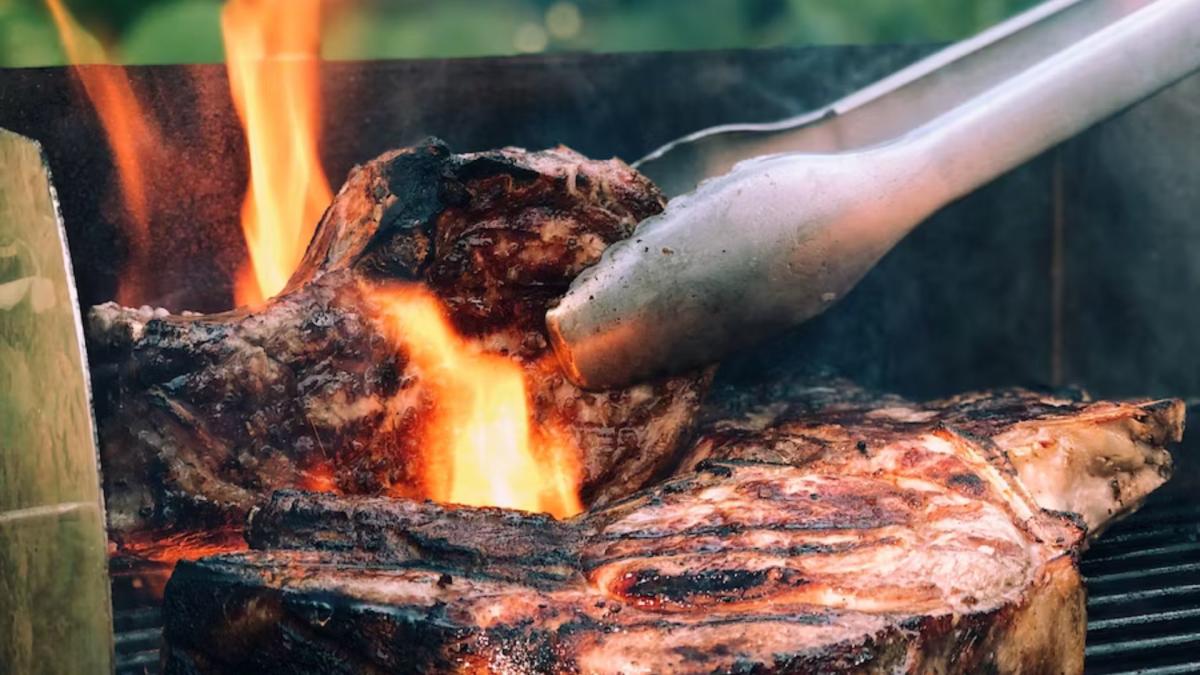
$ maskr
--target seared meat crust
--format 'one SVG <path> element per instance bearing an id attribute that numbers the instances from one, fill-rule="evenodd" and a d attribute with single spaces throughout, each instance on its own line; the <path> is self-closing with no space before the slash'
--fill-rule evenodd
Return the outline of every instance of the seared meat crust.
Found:
<path id="1" fill-rule="evenodd" d="M 104 305 L 92 309 L 87 336 L 96 392 L 110 529 L 116 539 L 158 528 L 241 524 L 249 508 L 280 487 L 319 486 L 345 493 L 423 496 L 419 426 L 434 403 L 403 350 L 388 341 L 370 290 L 396 282 L 423 282 L 442 299 L 456 328 L 491 352 L 509 355 L 527 369 L 537 421 L 569 429 L 582 453 L 584 502 L 601 503 L 639 488 L 673 457 L 699 406 L 707 376 L 685 376 L 599 394 L 579 391 L 557 370 L 543 326 L 544 312 L 581 269 L 595 261 L 607 245 L 628 235 L 640 220 L 661 210 L 663 198 L 648 180 L 617 160 L 593 162 L 563 147 L 535 153 L 514 149 L 454 156 L 438 141 L 389 153 L 354 170 L 323 218 L 303 261 L 285 291 L 262 307 L 204 316 Z"/>
<path id="2" fill-rule="evenodd" d="M 1040 449 L 1019 459 L 1047 470 L 1061 460 L 1060 449 L 1095 458 L 1144 456 L 1107 470 L 1115 480 L 1152 468 L 1160 480 L 1170 471 L 1163 445 L 1179 438 L 1183 424 L 1181 402 L 1087 403 L 1017 391 L 983 394 L 920 406 L 839 383 L 810 383 L 789 392 L 790 401 L 769 411 L 749 404 L 737 418 L 709 423 L 677 476 L 566 522 L 503 510 L 287 492 L 253 515 L 247 536 L 254 551 L 180 564 L 166 591 L 167 673 L 294 672 L 382 672 L 627 673 L 928 673 L 1081 673 L 1085 619 L 1083 582 L 1075 564 L 1089 527 L 1102 527 L 1117 511 L 1089 523 L 1085 514 L 1043 509 L 1051 483 L 1031 491 L 1011 455 L 1028 444 L 1004 439 L 1037 438 Z M 1125 509 L 1141 500 L 1153 481 L 1130 480 L 1121 494 Z M 1107 445 L 1095 449 L 1071 445 L 1099 424 Z M 1082 503 L 1096 494 L 1083 489 L 1074 503 Z"/>
<path id="3" fill-rule="evenodd" d="M 897 396 L 876 394 L 844 380 L 825 379 L 818 384 L 803 378 L 760 391 L 746 390 L 715 398 L 699 436 L 677 469 L 685 473 L 707 460 L 763 461 L 796 464 L 823 463 L 829 471 L 855 471 L 850 465 L 868 463 L 872 451 L 921 434 L 945 432 L 977 443 L 990 460 L 1018 473 L 1021 485 L 1041 508 L 1078 514 L 1094 535 L 1106 524 L 1135 510 L 1147 495 L 1171 477 L 1172 459 L 1165 447 L 1182 439 L 1184 408 L 1178 400 L 1126 402 L 1091 401 L 1082 391 L 1042 393 L 1018 388 L 966 394 L 917 404 Z"/>

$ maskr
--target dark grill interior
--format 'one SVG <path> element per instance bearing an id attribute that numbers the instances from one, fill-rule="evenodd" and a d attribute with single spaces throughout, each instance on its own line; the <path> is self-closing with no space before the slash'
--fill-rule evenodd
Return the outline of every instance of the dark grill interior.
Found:
<path id="1" fill-rule="evenodd" d="M 1141 513 L 1112 529 L 1085 557 L 1081 565 L 1089 590 L 1088 608 L 1089 620 L 1086 652 L 1088 673 L 1134 673 L 1162 675 L 1200 671 L 1200 508 L 1194 505 L 1174 506 L 1155 498 Z"/>
<path id="2" fill-rule="evenodd" d="M 800 330 L 724 368 L 726 382 L 754 381 L 800 363 L 821 362 L 867 386 L 920 398 L 1004 385 L 1081 385 L 1100 397 L 1200 396 L 1200 370 L 1190 367 L 1200 346 L 1200 316 L 1193 307 L 1200 290 L 1199 165 L 1192 150 L 1200 145 L 1200 78 L 1192 78 L 1119 119 L 1102 125 L 938 213 L 885 259 L 844 302 Z M 926 47 L 819 48 L 695 54 L 549 56 L 534 58 L 327 65 L 324 161 L 335 188 L 352 164 L 430 134 L 442 136 L 459 152 L 513 144 L 536 148 L 563 142 L 588 155 L 632 159 L 681 134 L 719 122 L 765 120 L 805 111 L 881 76 L 928 51 Z M 1179 673 L 1200 671 L 1200 480 L 1193 458 L 1200 449 L 1190 435 L 1177 453 L 1177 477 L 1138 514 L 1113 529 L 1085 555 L 1082 566 L 1090 591 L 1087 670 L 1096 673 Z M 158 195 L 170 204 L 154 237 L 156 257 L 172 261 L 148 302 L 170 308 L 215 311 L 229 306 L 230 273 L 244 257 L 236 224 L 245 176 L 244 155 L 220 66 L 132 68 L 134 82 L 174 138 L 203 147 L 193 160 L 211 179 L 189 184 L 187 198 Z M 41 141 L 49 158 L 65 218 L 81 303 L 86 307 L 112 298 L 123 255 L 123 214 L 106 200 L 112 165 L 95 118 L 64 69 L 0 70 L 0 125 Z M 164 581 L 162 569 L 112 566 L 118 674 L 156 672 L 161 621 L 150 590 Z M 205 134 L 225 134 L 221 144 L 204 146 Z"/>
<path id="3" fill-rule="evenodd" d="M 132 675 L 144 673 L 157 673 L 159 669 L 159 649 L 163 625 L 158 597 L 159 592 L 171 571 L 167 565 L 126 562 L 114 559 L 110 564 L 113 608 L 115 669 L 116 675 Z"/>
<path id="4" fill-rule="evenodd" d="M 1164 675 L 1200 672 L 1200 506 L 1195 498 L 1196 437 L 1185 434 L 1185 442 L 1176 452 L 1176 478 L 1149 499 L 1143 509 L 1129 519 L 1112 527 L 1084 556 L 1080 566 L 1089 592 L 1086 667 L 1087 673 Z M 1200 412 L 1200 406 L 1190 404 L 1187 417 L 1194 421 Z"/>
<path id="5" fill-rule="evenodd" d="M 151 674 L 159 672 L 159 646 L 162 630 L 162 622 L 159 608 L 156 603 L 148 603 L 140 607 L 114 610 L 114 646 L 117 675 Z"/>

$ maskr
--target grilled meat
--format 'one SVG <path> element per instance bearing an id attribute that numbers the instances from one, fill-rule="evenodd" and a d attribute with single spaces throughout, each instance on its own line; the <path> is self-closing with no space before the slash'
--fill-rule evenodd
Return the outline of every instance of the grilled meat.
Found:
<path id="1" fill-rule="evenodd" d="M 989 454 L 1001 453 L 1039 508 L 1077 514 L 1094 536 L 1106 524 L 1138 508 L 1145 496 L 1164 483 L 1171 474 L 1172 459 L 1164 447 L 1180 438 L 1184 408 L 1177 400 L 1163 400 L 1137 404 L 1091 401 L 1081 391 L 1052 395 L 1011 388 L 915 404 L 895 395 L 879 395 L 844 380 L 821 378 L 818 385 L 804 376 L 759 389 L 739 389 L 712 397 L 702 433 L 680 462 L 679 471 L 687 472 L 709 459 L 807 464 L 821 463 L 830 472 L 852 472 L 880 461 L 871 457 L 875 449 L 894 448 L 903 438 L 943 431 L 974 440 Z"/>
<path id="2" fill-rule="evenodd" d="M 382 672 L 785 673 L 841 671 L 867 673 L 1081 673 L 1085 620 L 1084 587 L 1075 561 L 1088 533 L 1134 506 L 1171 472 L 1165 445 L 1181 437 L 1183 410 L 1181 402 L 1089 403 L 1017 391 L 963 397 L 922 406 L 841 385 L 794 388 L 785 404 L 747 407 L 735 418 L 709 424 L 678 476 L 566 522 L 499 509 L 475 509 L 405 501 L 285 492 L 253 515 L 247 538 L 256 550 L 180 564 L 168 586 L 165 602 L 166 673 Z M 1117 484 L 1107 496 L 1090 488 L 1102 475 Z M 1061 463 L 1085 467 L 1085 478 L 1064 476 Z"/>
<path id="3" fill-rule="evenodd" d="M 441 142 L 430 141 L 414 148 L 391 152 L 354 170 L 320 223 L 303 262 L 283 292 L 263 307 L 203 316 L 103 305 L 91 311 L 88 334 L 96 393 L 110 530 L 117 539 L 151 528 L 241 523 L 250 507 L 275 489 L 324 483 L 342 493 L 423 496 L 419 429 L 432 403 L 405 352 L 388 340 L 370 289 L 399 281 L 422 282 L 442 299 L 457 330 L 494 352 L 507 354 L 526 367 L 538 423 L 550 421 L 570 430 L 583 454 L 583 497 L 596 504 L 637 489 L 672 457 L 699 404 L 706 376 L 681 377 L 600 394 L 582 393 L 561 376 L 547 343 L 542 316 L 579 270 L 595 261 L 607 245 L 630 234 L 636 222 L 662 209 L 663 199 L 650 182 L 619 161 L 591 161 L 563 147 L 534 153 L 516 149 L 453 156 Z"/>

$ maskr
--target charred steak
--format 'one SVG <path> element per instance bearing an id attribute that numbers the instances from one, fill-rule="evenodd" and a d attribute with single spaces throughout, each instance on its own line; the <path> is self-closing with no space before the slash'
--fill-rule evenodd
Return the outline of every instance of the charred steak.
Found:
<path id="1" fill-rule="evenodd" d="M 801 376 L 790 382 L 785 379 L 763 389 L 735 389 L 732 395 L 721 391 L 710 403 L 702 432 L 676 469 L 685 473 L 710 460 L 749 461 L 825 467 L 829 472 L 856 471 L 876 448 L 895 447 L 895 443 L 919 433 L 948 433 L 980 443 L 987 453 L 1002 452 L 1005 469 L 1016 472 L 1021 486 L 1042 509 L 1077 514 L 1094 537 L 1105 525 L 1139 507 L 1143 499 L 1170 477 L 1172 461 L 1164 446 L 1179 439 L 1184 407 L 1175 399 L 1139 404 L 1089 401 L 1082 391 L 1053 396 L 1022 389 L 1004 389 L 915 404 L 895 395 L 880 395 L 840 379 Z"/>
<path id="2" fill-rule="evenodd" d="M 846 387 L 817 384 L 791 390 L 789 402 L 710 424 L 690 455 L 691 471 L 568 521 L 496 509 L 473 509 L 407 501 L 285 492 L 253 515 L 248 535 L 253 551 L 179 564 L 166 590 L 165 668 L 169 674 L 383 672 L 612 673 L 977 673 L 1081 673 L 1086 618 L 1083 583 L 1075 561 L 1089 534 L 1135 506 L 1170 474 L 1171 460 L 1164 447 L 1182 435 L 1182 402 L 1087 403 L 1017 391 L 967 396 L 923 406 Z M 1110 481 L 1109 491 L 1091 489 L 1098 480 Z"/>
<path id="3" fill-rule="evenodd" d="M 418 429 L 431 404 L 405 353 L 388 341 L 365 290 L 397 281 L 420 281 L 442 298 L 457 330 L 495 352 L 507 354 L 526 366 L 537 420 L 555 420 L 571 432 L 582 454 L 584 502 L 600 503 L 638 488 L 675 456 L 676 445 L 693 418 L 706 383 L 705 376 L 679 377 L 600 394 L 582 393 L 561 376 L 552 359 L 543 325 L 544 312 L 580 270 L 595 261 L 608 244 L 628 236 L 638 221 L 661 210 L 664 199 L 649 181 L 618 160 L 591 161 L 563 147 L 534 153 L 516 149 L 455 156 L 440 142 L 430 141 L 408 150 L 392 151 L 354 170 L 323 218 L 302 263 L 284 291 L 263 307 L 204 316 L 104 305 L 92 309 L 87 336 L 96 390 L 107 507 L 114 538 L 170 526 L 240 524 L 251 506 L 277 488 L 313 485 L 319 471 L 335 490 L 350 494 L 394 494 L 423 498 Z"/>

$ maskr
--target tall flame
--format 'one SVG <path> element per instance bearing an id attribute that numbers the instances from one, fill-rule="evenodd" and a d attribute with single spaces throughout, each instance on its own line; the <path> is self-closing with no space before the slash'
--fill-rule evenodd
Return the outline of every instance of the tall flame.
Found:
<path id="1" fill-rule="evenodd" d="M 566 517 L 581 512 L 579 453 L 567 433 L 545 422 L 535 424 L 523 371 L 513 360 L 487 353 L 455 332 L 437 298 L 424 288 L 408 286 L 374 292 L 397 346 L 403 348 L 426 385 L 433 411 L 423 428 L 422 494 L 437 501 L 479 506 L 500 506 Z M 320 25 L 320 0 L 230 0 L 223 9 L 222 25 L 232 97 L 245 130 L 250 160 L 250 181 L 241 217 L 251 261 L 235 281 L 235 301 L 240 305 L 256 305 L 283 289 L 302 257 L 320 216 L 333 198 L 317 153 Z M 115 67 L 79 69 L 80 79 L 101 120 L 115 156 L 124 202 L 140 229 L 130 265 L 135 274 L 151 268 L 143 251 L 152 212 L 147 186 L 164 135 L 138 102 L 125 71 Z M 105 47 L 81 30 L 59 0 L 46 0 L 72 63 L 109 63 Z M 337 488 L 330 467 L 320 466 L 310 472 L 307 488 L 326 490 Z M 129 290 L 131 272 L 122 274 L 122 291 Z"/>
<path id="2" fill-rule="evenodd" d="M 130 259 L 121 280 L 117 299 L 123 304 L 132 304 L 137 297 L 138 283 L 133 277 L 142 270 L 150 219 L 145 170 L 149 162 L 147 149 L 158 147 L 161 133 L 144 110 L 134 92 L 127 74 L 122 67 L 75 68 L 76 73 L 96 111 L 113 152 L 124 204 L 131 216 L 136 230 L 130 240 Z M 60 0 L 45 0 L 69 61 L 73 64 L 112 64 L 108 50 L 96 39 L 79 26 Z"/>
<path id="3" fill-rule="evenodd" d="M 450 324 L 438 299 L 422 287 L 408 286 L 376 292 L 375 301 L 381 306 L 394 338 L 404 347 L 413 365 L 431 391 L 434 408 L 424 432 L 426 496 L 437 501 L 478 506 L 500 506 L 566 517 L 582 511 L 578 490 L 580 470 L 578 452 L 564 432 L 545 426 L 534 428 L 524 374 L 512 359 L 485 353 L 458 334 Z"/>
<path id="4" fill-rule="evenodd" d="M 282 290 L 301 259 L 321 215 L 333 197 L 318 156 L 319 96 L 320 0 L 230 0 L 223 9 L 221 20 L 233 101 L 245 130 L 250 160 L 250 184 L 242 212 L 242 223 L 251 262 L 235 282 L 235 300 L 238 305 L 256 305 Z"/>

